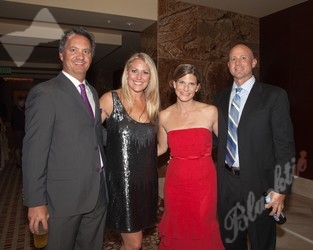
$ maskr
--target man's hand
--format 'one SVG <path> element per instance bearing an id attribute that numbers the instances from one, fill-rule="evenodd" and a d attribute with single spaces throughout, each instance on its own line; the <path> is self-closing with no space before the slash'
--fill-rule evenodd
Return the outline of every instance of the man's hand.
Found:
<path id="1" fill-rule="evenodd" d="M 45 206 L 31 207 L 29 207 L 28 210 L 29 228 L 32 233 L 39 233 L 39 224 L 41 221 L 42 226 L 45 231 L 48 231 L 48 222 L 49 216 L 47 206 L 43 205 Z"/>
<path id="2" fill-rule="evenodd" d="M 273 191 L 272 191 L 268 194 L 270 197 L 270 202 L 266 204 L 265 203 L 265 208 L 272 208 L 272 210 L 270 213 L 271 217 L 272 216 L 276 213 L 278 219 L 284 207 L 284 203 L 286 195 L 284 194 L 280 194 Z"/>

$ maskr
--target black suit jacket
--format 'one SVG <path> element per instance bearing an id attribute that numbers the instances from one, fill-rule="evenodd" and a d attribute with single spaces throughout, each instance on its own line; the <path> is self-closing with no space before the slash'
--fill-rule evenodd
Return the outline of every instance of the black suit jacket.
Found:
<path id="1" fill-rule="evenodd" d="M 289 113 L 289 104 L 287 94 L 283 89 L 256 81 L 249 95 L 244 107 L 238 126 L 238 138 L 240 173 L 240 184 L 242 193 L 245 194 L 252 192 L 258 197 L 264 192 L 271 188 L 280 193 L 286 194 L 291 192 L 292 168 L 295 154 L 293 132 L 292 124 Z M 215 99 L 215 103 L 218 108 L 218 164 L 217 168 L 218 172 L 218 189 L 220 192 L 223 188 L 223 177 L 226 173 L 224 169 L 226 150 L 228 114 L 229 101 L 231 89 L 227 89 L 219 94 Z"/>
<path id="2" fill-rule="evenodd" d="M 102 124 L 100 116 L 98 93 L 92 86 L 88 85 L 92 92 L 95 103 L 95 122 L 91 119 L 90 114 L 74 84 L 61 72 L 57 77 L 37 85 L 32 88 L 27 98 L 26 105 L 26 133 L 23 144 L 23 175 L 24 205 L 28 207 L 43 205 L 48 205 L 49 214 L 68 216 L 90 212 L 94 208 L 98 199 L 100 186 L 100 176 L 99 169 L 100 165 L 99 148 L 105 162 L 105 157 L 102 142 Z"/>

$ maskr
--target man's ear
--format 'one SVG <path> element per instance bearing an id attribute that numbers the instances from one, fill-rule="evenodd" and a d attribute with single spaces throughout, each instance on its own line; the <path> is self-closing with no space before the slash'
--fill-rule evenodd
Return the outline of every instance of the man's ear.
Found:
<path id="1" fill-rule="evenodd" d="M 257 64 L 257 59 L 254 58 L 252 62 L 252 68 L 256 68 L 255 67 Z"/>
<path id="2" fill-rule="evenodd" d="M 63 54 L 61 53 L 59 53 L 59 57 L 62 62 L 63 62 Z"/>

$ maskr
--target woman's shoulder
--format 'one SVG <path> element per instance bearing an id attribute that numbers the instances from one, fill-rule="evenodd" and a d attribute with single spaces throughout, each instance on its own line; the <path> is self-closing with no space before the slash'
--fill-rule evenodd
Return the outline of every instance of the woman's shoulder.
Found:
<path id="1" fill-rule="evenodd" d="M 215 105 L 210 104 L 202 102 L 197 102 L 197 107 L 206 111 L 213 111 L 211 112 L 217 111 L 217 109 Z"/>
<path id="2" fill-rule="evenodd" d="M 210 119 L 213 117 L 216 117 L 218 113 L 217 107 L 211 104 L 204 103 L 200 103 L 199 106 L 199 113 L 197 114 L 200 114 L 202 118 L 206 117 Z"/>
<path id="3" fill-rule="evenodd" d="M 173 112 L 174 105 L 172 105 L 160 111 L 160 115 L 167 115 L 171 113 L 172 112 Z"/>
<path id="4" fill-rule="evenodd" d="M 105 93 L 100 97 L 100 101 L 102 100 L 106 101 L 107 100 L 112 100 L 113 96 L 113 93 L 117 94 L 119 97 L 119 90 L 111 90 Z"/>
<path id="5" fill-rule="evenodd" d="M 208 105 L 207 108 L 208 110 L 213 112 L 217 112 L 217 107 L 215 105 L 211 104 L 206 104 Z"/>
<path id="6" fill-rule="evenodd" d="M 164 109 L 159 112 L 159 120 L 162 121 L 166 120 L 171 117 L 173 113 L 173 109 L 174 105 L 172 105 Z"/>
<path id="7" fill-rule="evenodd" d="M 117 91 L 113 90 L 112 90 L 105 93 L 101 96 L 99 100 L 100 106 L 100 107 L 105 114 L 106 114 L 104 118 L 102 119 L 109 117 L 111 114 L 113 110 L 113 93 Z"/>

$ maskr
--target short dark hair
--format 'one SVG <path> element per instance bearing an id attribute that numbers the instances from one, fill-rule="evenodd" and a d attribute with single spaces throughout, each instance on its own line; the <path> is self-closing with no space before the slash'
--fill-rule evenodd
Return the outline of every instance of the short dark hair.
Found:
<path id="1" fill-rule="evenodd" d="M 73 35 L 80 35 L 86 37 L 89 41 L 91 45 L 91 52 L 92 56 L 94 55 L 95 47 L 96 47 L 95 40 L 93 34 L 89 32 L 83 27 L 74 27 L 74 28 L 67 30 L 64 32 L 60 40 L 59 47 L 59 52 L 62 53 L 63 53 L 65 46 L 66 43 L 68 38 Z"/>

